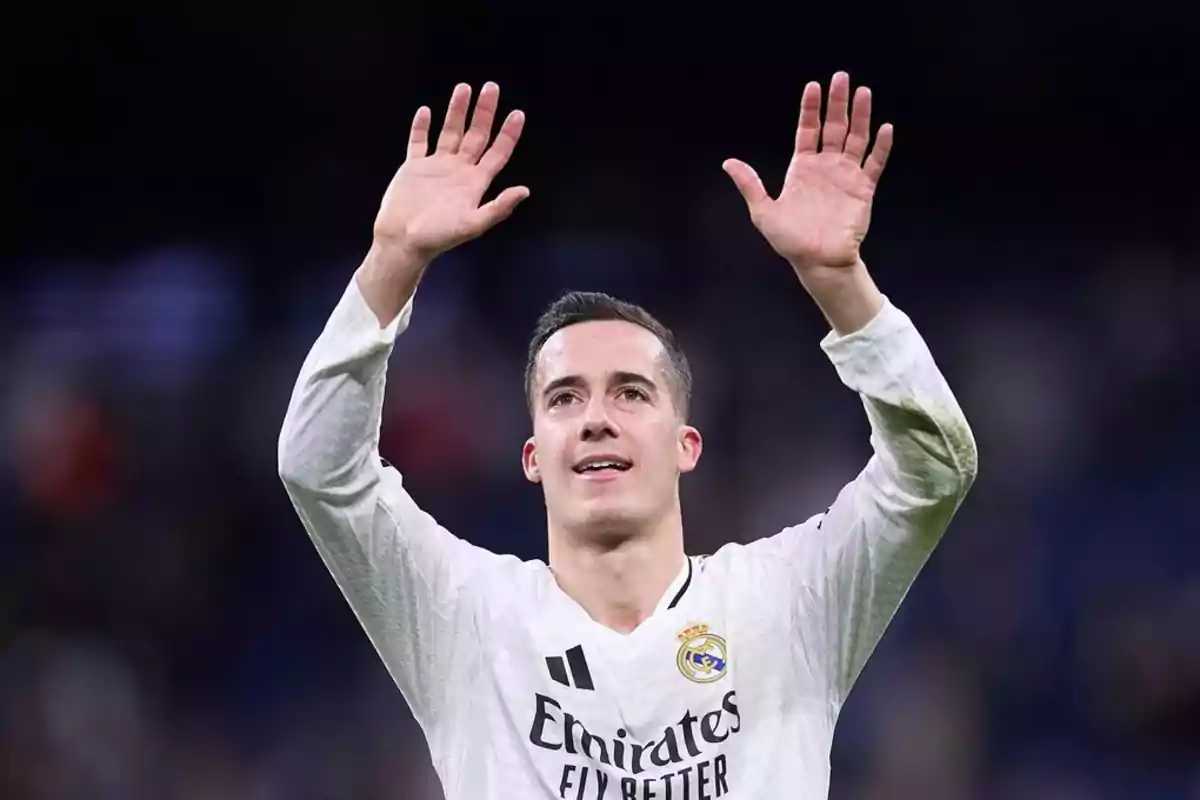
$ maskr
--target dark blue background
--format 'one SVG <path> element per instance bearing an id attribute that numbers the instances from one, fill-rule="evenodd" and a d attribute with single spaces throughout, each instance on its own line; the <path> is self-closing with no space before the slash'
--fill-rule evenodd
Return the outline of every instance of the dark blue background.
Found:
<path id="1" fill-rule="evenodd" d="M 545 544 L 539 493 L 520 478 L 519 447 L 529 431 L 520 389 L 524 348 L 538 310 L 565 288 L 603 289 L 645 304 L 680 333 L 697 371 L 696 418 L 708 445 L 699 472 L 685 479 L 685 519 L 692 553 L 772 533 L 823 509 L 869 454 L 861 408 L 818 351 L 824 322 L 793 276 L 756 235 L 720 161 L 743 157 L 776 189 L 787 161 L 803 82 L 843 69 L 875 91 L 876 121 L 896 124 L 896 148 L 880 189 L 865 256 L 883 290 L 917 321 L 972 421 L 981 449 L 980 481 L 865 672 L 844 714 L 834 752 L 833 798 L 1190 798 L 1200 795 L 1199 527 L 1195 521 L 1200 285 L 1194 13 L 1146 2 L 1112 14 L 1081 3 L 935 3 L 908 8 L 860 5 L 593 15 L 492 13 L 296 6 L 272 15 L 232 10 L 168 17 L 43 11 L 6 29 L 4 162 L 12 195 L 3 242 L 0 409 L 0 794 L 29 798 L 437 798 L 421 735 L 297 521 L 275 474 L 275 440 L 297 367 L 369 243 L 371 221 L 420 103 L 441 112 L 455 81 L 499 81 L 503 107 L 525 109 L 528 129 L 502 182 L 530 185 L 533 195 L 499 231 L 444 258 L 423 284 L 412 326 L 394 355 L 382 446 L 425 507 L 453 531 L 489 548 L 542 558 Z"/>

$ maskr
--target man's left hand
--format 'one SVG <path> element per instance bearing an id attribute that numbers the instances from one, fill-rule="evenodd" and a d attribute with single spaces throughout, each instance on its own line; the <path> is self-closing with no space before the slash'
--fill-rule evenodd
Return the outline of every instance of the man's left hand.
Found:
<path id="1" fill-rule="evenodd" d="M 752 221 L 776 252 L 791 264 L 803 282 L 820 281 L 860 265 L 860 247 L 868 229 L 875 190 L 892 147 L 893 129 L 890 124 L 882 125 L 868 154 L 870 136 L 871 92 L 864 86 L 857 89 L 850 109 L 850 75 L 840 71 L 832 77 L 824 126 L 821 122 L 822 91 L 819 82 L 809 82 L 804 89 L 794 151 L 779 197 L 772 200 L 754 169 L 736 158 L 725 161 L 722 168 L 730 175 L 747 204 Z"/>

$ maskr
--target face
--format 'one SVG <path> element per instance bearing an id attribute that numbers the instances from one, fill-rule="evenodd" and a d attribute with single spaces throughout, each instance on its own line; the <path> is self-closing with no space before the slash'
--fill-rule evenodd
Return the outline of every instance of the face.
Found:
<path id="1" fill-rule="evenodd" d="M 563 529 L 620 537 L 649 526 L 677 508 L 679 475 L 694 469 L 702 450 L 700 433 L 682 421 L 673 402 L 666 349 L 653 333 L 635 324 L 621 321 L 595 321 L 566 326 L 548 339 L 538 356 L 534 379 L 534 433 L 523 448 L 523 463 L 527 479 L 542 484 L 551 522 Z"/>

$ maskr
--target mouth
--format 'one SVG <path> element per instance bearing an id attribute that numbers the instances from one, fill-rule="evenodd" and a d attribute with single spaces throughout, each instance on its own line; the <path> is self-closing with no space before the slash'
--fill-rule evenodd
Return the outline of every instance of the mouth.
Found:
<path id="1" fill-rule="evenodd" d="M 576 473 L 583 476 L 611 476 L 628 471 L 632 466 L 632 462 L 621 457 L 604 455 L 585 458 L 572 468 Z"/>

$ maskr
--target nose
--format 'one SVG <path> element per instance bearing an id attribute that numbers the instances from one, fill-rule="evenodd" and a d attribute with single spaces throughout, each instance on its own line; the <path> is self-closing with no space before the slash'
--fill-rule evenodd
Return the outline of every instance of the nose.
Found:
<path id="1" fill-rule="evenodd" d="M 586 411 L 583 417 L 581 429 L 581 440 L 586 441 L 593 441 L 605 438 L 614 438 L 618 437 L 618 431 L 610 416 L 606 403 L 602 397 L 594 397 L 587 405 Z"/>

